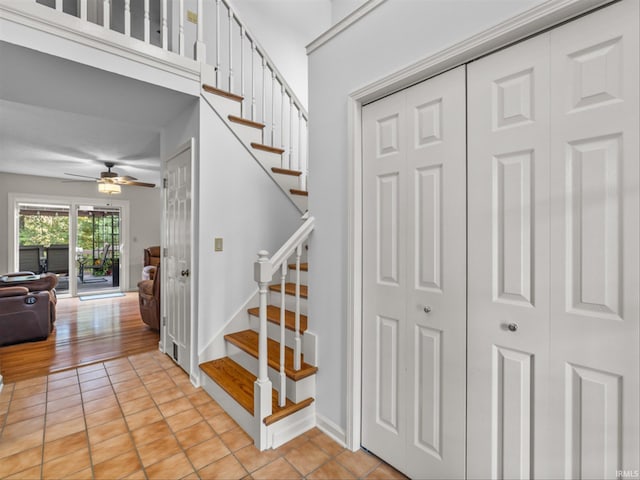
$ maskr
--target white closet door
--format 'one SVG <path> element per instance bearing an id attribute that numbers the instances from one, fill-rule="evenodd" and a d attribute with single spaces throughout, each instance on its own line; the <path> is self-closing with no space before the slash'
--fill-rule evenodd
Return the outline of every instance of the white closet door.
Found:
<path id="1" fill-rule="evenodd" d="M 547 444 L 543 424 L 546 414 L 549 319 L 548 276 L 549 260 L 548 237 L 549 220 L 548 97 L 549 80 L 548 63 L 548 34 L 544 34 L 470 64 L 468 68 L 468 283 L 468 478 L 492 479 L 545 477 L 546 466 L 541 454 Z"/>
<path id="2" fill-rule="evenodd" d="M 465 220 L 465 69 L 461 67 L 363 108 L 363 445 L 412 478 L 463 478 L 465 473 L 465 299 L 466 293 L 465 270 L 466 231 Z"/>
<path id="3" fill-rule="evenodd" d="M 552 404 L 550 421 L 554 472 L 557 478 L 616 479 L 618 470 L 636 471 L 640 468 L 639 413 L 640 408 L 639 251 L 639 121 L 639 2 L 630 0 L 603 9 L 551 32 L 551 200 L 551 380 Z"/>

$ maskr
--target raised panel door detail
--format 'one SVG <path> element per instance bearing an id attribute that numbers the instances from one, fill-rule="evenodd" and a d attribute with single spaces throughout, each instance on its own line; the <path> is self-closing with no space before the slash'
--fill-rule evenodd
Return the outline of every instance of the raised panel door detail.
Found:
<path id="1" fill-rule="evenodd" d="M 398 285 L 399 242 L 399 190 L 398 186 L 399 176 L 398 172 L 377 176 L 377 183 L 377 258 L 378 282 L 389 285 Z"/>
<path id="2" fill-rule="evenodd" d="M 399 341 L 399 320 L 378 315 L 377 320 L 377 353 L 376 404 L 377 420 L 378 424 L 397 434 L 398 430 L 398 373 L 399 363 L 398 353 Z"/>
<path id="3" fill-rule="evenodd" d="M 620 320 L 621 288 L 620 216 L 621 212 L 621 175 L 620 168 L 621 154 L 620 149 L 621 137 L 616 135 L 574 142 L 568 145 L 567 170 L 568 182 L 566 196 L 568 282 L 567 287 L 570 312 L 616 320 Z"/>
<path id="4" fill-rule="evenodd" d="M 492 417 L 491 421 L 492 441 L 492 479 L 515 478 L 526 479 L 532 476 L 531 468 L 533 440 L 532 436 L 533 410 L 532 402 L 533 390 L 533 354 L 494 345 L 492 349 Z"/>
<path id="5" fill-rule="evenodd" d="M 596 479 L 616 477 L 616 472 L 621 469 L 621 449 L 620 440 L 621 436 L 622 408 L 621 402 L 622 378 L 618 375 L 572 364 L 566 364 L 565 448 L 565 477 L 570 479 L 575 478 Z"/>
<path id="6" fill-rule="evenodd" d="M 622 69 L 621 38 L 620 37 L 586 48 L 569 55 L 572 62 L 571 95 L 573 109 L 579 109 L 586 108 L 621 100 L 621 89 L 623 73 Z"/>
<path id="7" fill-rule="evenodd" d="M 438 99 L 419 106 L 415 108 L 415 113 L 416 117 L 415 122 L 415 144 L 416 148 L 432 144 L 442 140 L 442 99 Z"/>
<path id="8" fill-rule="evenodd" d="M 416 325 L 415 336 L 415 369 L 414 389 L 416 393 L 415 406 L 415 416 L 418 420 L 415 430 L 414 445 L 428 454 L 440 459 L 441 431 L 442 359 L 441 343 L 442 337 L 442 331 Z"/>
<path id="9" fill-rule="evenodd" d="M 382 157 L 399 151 L 399 115 L 394 115 L 377 121 L 377 156 Z"/>
<path id="10" fill-rule="evenodd" d="M 533 152 L 529 150 L 494 157 L 492 169 L 493 185 L 493 219 L 492 249 L 493 253 L 493 301 L 529 305 L 533 305 L 532 290 L 533 280 L 532 253 L 534 229 L 532 222 L 533 215 L 532 182 Z"/>
<path id="11" fill-rule="evenodd" d="M 415 175 L 415 213 L 416 237 L 415 241 L 416 277 L 415 281 L 417 289 L 440 291 L 442 287 L 442 187 L 442 165 L 436 165 L 416 170 Z"/>
<path id="12" fill-rule="evenodd" d="M 498 129 L 528 123 L 534 120 L 533 99 L 533 69 L 529 69 L 509 75 L 497 80 L 493 84 L 493 111 L 494 129 Z"/>

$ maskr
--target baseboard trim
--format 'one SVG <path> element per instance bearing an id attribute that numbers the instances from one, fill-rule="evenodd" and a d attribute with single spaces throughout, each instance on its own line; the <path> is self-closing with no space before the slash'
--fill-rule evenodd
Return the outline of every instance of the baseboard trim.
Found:
<path id="1" fill-rule="evenodd" d="M 316 426 L 324 433 L 330 437 L 342 446 L 342 447 L 346 447 L 346 434 L 345 430 L 336 424 L 332 421 L 320 414 L 316 412 Z"/>

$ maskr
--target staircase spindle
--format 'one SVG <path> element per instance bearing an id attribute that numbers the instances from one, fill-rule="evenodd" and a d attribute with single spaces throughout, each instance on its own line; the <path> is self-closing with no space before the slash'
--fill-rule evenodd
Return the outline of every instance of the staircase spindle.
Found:
<path id="1" fill-rule="evenodd" d="M 168 48 L 168 18 L 167 0 L 162 0 L 161 19 L 162 44 L 162 49 L 167 50 Z"/>
<path id="2" fill-rule="evenodd" d="M 131 36 L 131 11 L 130 0 L 124 0 L 124 34 L 127 36 Z"/>
<path id="3" fill-rule="evenodd" d="M 109 0 L 103 0 L 103 27 L 108 28 L 110 28 L 110 4 Z"/>
<path id="4" fill-rule="evenodd" d="M 285 362 L 285 292 L 287 269 L 287 263 L 286 261 L 282 263 L 281 270 L 281 294 L 280 317 L 280 359 L 279 357 L 280 365 L 280 380 L 279 403 L 279 407 L 284 407 L 286 403 L 286 385 Z"/>
<path id="5" fill-rule="evenodd" d="M 58 11 L 62 12 L 63 10 L 63 0 L 55 0 L 55 9 Z"/>
<path id="6" fill-rule="evenodd" d="M 150 41 L 150 17 L 149 4 L 149 0 L 144 0 L 144 14 L 143 12 L 144 20 L 144 42 L 149 43 Z"/>
<path id="7" fill-rule="evenodd" d="M 87 21 L 87 0 L 80 0 L 79 5 L 79 7 L 80 19 Z"/>
<path id="8" fill-rule="evenodd" d="M 297 156 L 298 170 L 303 171 L 302 164 L 302 127 L 302 111 L 300 107 L 298 107 L 298 147 Z"/>
<path id="9" fill-rule="evenodd" d="M 229 92 L 233 92 L 233 31 L 233 27 L 234 15 L 232 10 L 229 6 L 228 11 L 228 26 L 229 30 L 228 34 L 229 50 Z"/>
<path id="10" fill-rule="evenodd" d="M 204 39 L 204 29 L 205 21 L 204 4 L 204 0 L 198 0 L 197 3 L 197 41 L 195 46 L 194 57 L 195 60 L 202 63 L 207 63 L 206 56 L 206 45 Z"/>
<path id="11" fill-rule="evenodd" d="M 262 74 L 263 72 L 262 79 L 262 123 L 267 124 L 266 115 L 266 84 L 267 66 L 266 57 L 261 53 L 262 59 Z"/>
<path id="12" fill-rule="evenodd" d="M 245 97 L 245 61 L 244 57 L 245 53 L 245 27 L 242 25 L 240 25 L 240 77 L 241 89 L 240 93 L 244 100 L 241 103 L 241 117 L 244 117 L 245 105 L 246 102 Z"/>
<path id="13" fill-rule="evenodd" d="M 285 150 L 284 118 L 285 100 L 285 92 L 284 81 L 281 84 L 281 103 L 280 122 L 281 144 L 281 150 Z M 283 161 L 284 163 L 284 156 Z"/>
<path id="14" fill-rule="evenodd" d="M 294 101 L 292 96 L 290 96 L 290 100 L 289 123 L 289 168 L 293 170 L 293 117 L 294 119 L 293 113 L 293 109 Z"/>
<path id="15" fill-rule="evenodd" d="M 221 89 L 221 82 L 220 59 L 220 42 L 221 38 L 220 31 L 220 0 L 216 0 L 216 64 L 215 68 L 216 74 L 216 87 Z"/>
<path id="16" fill-rule="evenodd" d="M 301 347 L 300 324 L 300 264 L 302 249 L 302 244 L 299 244 L 296 248 L 296 273 L 295 296 L 295 331 L 294 354 L 294 370 L 299 371 L 301 368 L 301 354 L 302 356 Z"/>
<path id="17" fill-rule="evenodd" d="M 276 75 L 275 70 L 272 70 L 272 74 L 271 79 L 272 83 L 271 104 L 271 141 L 270 145 L 275 147 L 275 130 L 276 126 L 275 113 L 275 106 L 276 84 Z M 281 167 L 283 166 L 281 163 Z"/>
<path id="18" fill-rule="evenodd" d="M 251 90 L 252 98 L 251 103 L 251 120 L 255 121 L 257 117 L 256 106 L 256 99 L 255 76 L 255 67 L 256 45 L 254 40 L 252 40 L 251 45 Z"/>
<path id="19" fill-rule="evenodd" d="M 178 51 L 179 55 L 184 56 L 185 54 L 185 47 L 184 42 L 185 44 L 184 25 L 184 0 L 179 0 L 179 25 L 178 30 L 179 28 L 178 39 Z"/>

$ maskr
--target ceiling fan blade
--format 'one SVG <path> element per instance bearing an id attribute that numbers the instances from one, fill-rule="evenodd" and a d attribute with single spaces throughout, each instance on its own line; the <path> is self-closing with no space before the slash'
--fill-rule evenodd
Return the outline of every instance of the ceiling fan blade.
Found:
<path id="1" fill-rule="evenodd" d="M 95 181 L 99 181 L 100 180 L 99 178 L 83 175 L 68 173 L 63 173 L 66 175 L 78 177 L 87 178 L 91 179 Z"/>
<path id="2" fill-rule="evenodd" d="M 136 186 L 154 188 L 156 185 L 152 183 L 148 183 L 135 181 L 127 181 L 125 182 L 120 182 L 121 185 Z"/>

